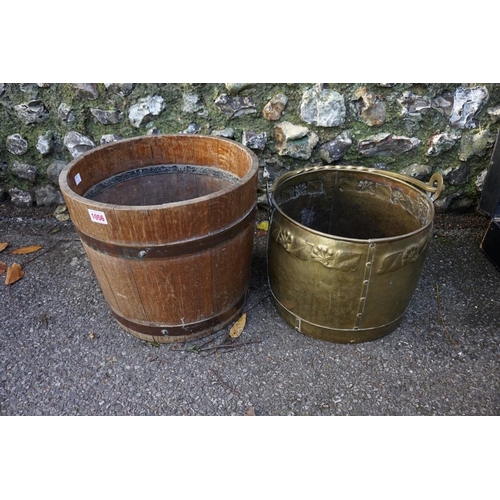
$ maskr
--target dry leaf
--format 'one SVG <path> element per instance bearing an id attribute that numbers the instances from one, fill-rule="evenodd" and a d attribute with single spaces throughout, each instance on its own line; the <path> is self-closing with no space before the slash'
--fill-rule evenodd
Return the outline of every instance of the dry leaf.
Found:
<path id="1" fill-rule="evenodd" d="M 5 282 L 6 285 L 10 285 L 14 283 L 20 279 L 24 276 L 24 272 L 22 268 L 19 264 L 15 263 L 12 264 L 12 265 L 8 267 Z"/>
<path id="2" fill-rule="evenodd" d="M 4 250 L 9 244 L 8 242 L 0 242 L 0 252 Z"/>
<path id="3" fill-rule="evenodd" d="M 256 416 L 254 409 L 252 406 L 249 406 L 246 411 L 244 415 L 245 416 Z"/>
<path id="4" fill-rule="evenodd" d="M 54 216 L 55 215 L 66 212 L 67 210 L 67 206 L 64 204 L 62 204 L 57 206 L 54 212 Z"/>
<path id="5" fill-rule="evenodd" d="M 12 254 L 18 255 L 23 254 L 27 254 L 35 252 L 41 249 L 43 247 L 36 245 L 32 245 L 34 246 L 30 246 L 19 248 L 10 252 Z"/>
<path id="6" fill-rule="evenodd" d="M 62 213 L 55 215 L 55 218 L 59 221 L 67 221 L 71 218 L 70 217 L 68 213 Z"/>
<path id="7" fill-rule="evenodd" d="M 68 212 L 67 214 L 67 209 L 66 205 L 58 205 L 55 210 L 53 214 L 58 221 L 68 221 L 70 217 Z"/>
<path id="8" fill-rule="evenodd" d="M 3 275 L 5 272 L 7 268 L 7 266 L 5 262 L 1 262 L 0 260 L 0 275 Z"/>
<path id="9" fill-rule="evenodd" d="M 245 326 L 246 322 L 246 313 L 243 313 L 241 317 L 236 322 L 232 327 L 229 334 L 231 338 L 238 338 L 241 334 Z"/>
<path id="10" fill-rule="evenodd" d="M 256 226 L 257 228 L 258 229 L 262 231 L 266 231 L 266 233 L 269 229 L 269 221 L 262 221 Z"/>

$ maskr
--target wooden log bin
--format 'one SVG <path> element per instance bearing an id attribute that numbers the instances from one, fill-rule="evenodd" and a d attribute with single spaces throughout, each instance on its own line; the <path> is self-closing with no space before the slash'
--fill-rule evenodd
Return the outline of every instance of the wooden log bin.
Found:
<path id="1" fill-rule="evenodd" d="M 69 163 L 60 174 L 60 187 L 73 222 L 111 312 L 124 330 L 143 340 L 158 342 L 182 342 L 196 339 L 222 329 L 242 311 L 250 275 L 257 187 L 258 159 L 251 150 L 232 140 L 210 136 L 180 134 L 136 137 L 96 147 Z"/>

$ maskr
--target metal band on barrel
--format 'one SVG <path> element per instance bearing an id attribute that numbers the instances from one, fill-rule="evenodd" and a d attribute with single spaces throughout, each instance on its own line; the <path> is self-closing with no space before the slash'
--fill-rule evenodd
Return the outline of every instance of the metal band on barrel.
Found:
<path id="1" fill-rule="evenodd" d="M 196 253 L 221 244 L 231 239 L 247 228 L 253 220 L 255 208 L 255 204 L 250 211 L 241 219 L 234 224 L 218 232 L 194 239 L 160 245 L 138 247 L 134 246 L 119 245 L 98 240 L 84 233 L 77 228 L 76 229 L 82 241 L 91 248 L 101 253 L 121 258 L 142 260 L 147 259 L 160 259 L 168 257 L 174 257 Z"/>
<path id="2" fill-rule="evenodd" d="M 135 322 L 125 318 L 114 311 L 111 311 L 119 323 L 129 329 L 142 334 L 161 337 L 183 337 L 192 335 L 219 325 L 230 319 L 234 315 L 243 307 L 245 301 L 246 293 L 244 293 L 240 299 L 232 306 L 217 316 L 195 323 L 180 325 L 153 326 Z"/>

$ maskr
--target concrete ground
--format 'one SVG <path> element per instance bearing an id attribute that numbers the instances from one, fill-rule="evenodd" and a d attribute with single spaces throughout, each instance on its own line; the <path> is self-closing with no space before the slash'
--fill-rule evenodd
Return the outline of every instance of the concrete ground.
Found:
<path id="1" fill-rule="evenodd" d="M 122 331 L 111 315 L 71 222 L 57 221 L 49 210 L 16 211 L 6 203 L 0 205 L 0 242 L 10 243 L 0 256 L 7 265 L 17 262 L 24 268 L 24 277 L 10 286 L 4 285 L 5 274 L 0 279 L 0 415 L 152 415 L 275 416 L 447 415 L 494 416 L 500 413 L 499 345 L 500 335 L 500 274 L 478 247 L 490 220 L 481 214 L 436 215 L 434 234 L 420 281 L 402 325 L 393 333 L 377 341 L 352 345 L 328 343 L 299 334 L 281 319 L 269 299 L 266 263 L 266 233 L 256 231 L 252 276 L 246 307 L 247 323 L 239 339 L 229 339 L 229 327 L 209 337 L 188 343 L 153 345 Z M 39 252 L 13 256 L 9 250 L 31 245 L 41 245 Z"/>

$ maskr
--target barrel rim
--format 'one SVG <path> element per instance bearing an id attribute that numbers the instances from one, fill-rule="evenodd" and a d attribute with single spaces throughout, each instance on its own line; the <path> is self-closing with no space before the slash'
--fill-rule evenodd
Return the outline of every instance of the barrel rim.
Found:
<path id="1" fill-rule="evenodd" d="M 63 168 L 59 176 L 59 186 L 61 191 L 75 201 L 81 204 L 104 210 L 123 211 L 139 210 L 143 211 L 162 210 L 168 207 L 179 207 L 192 206 L 206 201 L 213 198 L 226 195 L 246 184 L 257 174 L 259 167 L 259 163 L 257 155 L 247 147 L 235 140 L 216 136 L 197 134 L 159 134 L 154 136 L 136 136 L 119 140 L 111 143 L 100 145 L 75 158 Z M 80 195 L 70 188 L 67 180 L 70 172 L 82 159 L 118 143 L 129 143 L 137 141 L 146 141 L 151 137 L 151 139 L 175 137 L 202 138 L 212 140 L 219 142 L 225 142 L 241 150 L 249 156 L 250 162 L 250 166 L 247 173 L 232 184 L 216 192 L 187 200 L 153 205 L 127 205 L 99 202 Z"/>
<path id="2" fill-rule="evenodd" d="M 281 178 L 277 178 L 271 192 L 270 200 L 273 209 L 278 211 L 281 216 L 294 225 L 307 232 L 330 240 L 340 241 L 359 244 L 377 244 L 396 241 L 411 237 L 432 228 L 435 214 L 435 208 L 432 202 L 423 192 L 412 185 L 400 179 L 396 179 L 392 178 L 393 181 L 404 185 L 424 198 L 430 209 L 429 221 L 421 227 L 413 231 L 399 235 L 390 237 L 365 239 L 351 238 L 333 235 L 316 230 L 302 224 L 286 214 L 283 211 L 279 206 L 275 198 L 275 194 L 280 182 Z M 315 172 L 322 171 L 338 171 L 364 173 L 368 173 L 387 178 L 384 174 L 384 170 L 372 168 L 368 170 L 361 166 L 362 170 L 355 166 L 332 166 L 318 166 L 312 169 L 300 170 L 295 175 L 292 173 L 284 180 L 288 180 Z"/>

